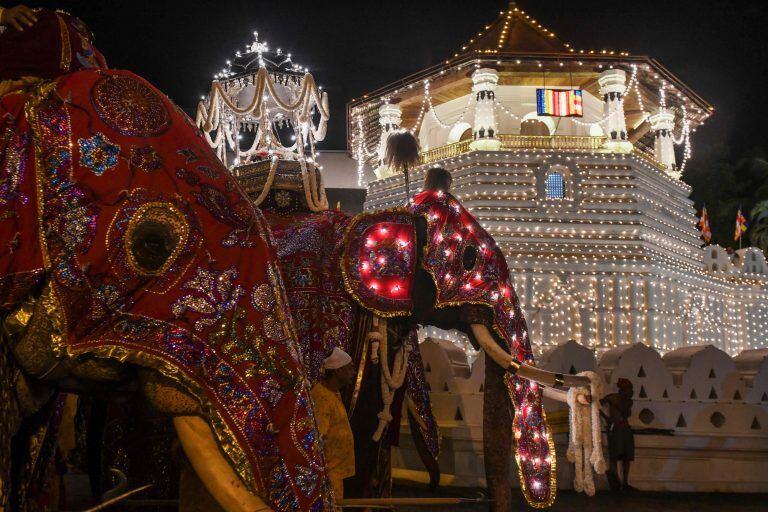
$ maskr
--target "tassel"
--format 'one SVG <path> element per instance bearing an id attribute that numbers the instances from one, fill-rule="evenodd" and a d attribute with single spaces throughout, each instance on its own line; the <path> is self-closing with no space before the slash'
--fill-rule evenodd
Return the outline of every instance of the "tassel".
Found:
<path id="1" fill-rule="evenodd" d="M 595 493 L 595 485 L 592 470 L 599 474 L 605 473 L 606 465 L 603 455 L 601 427 L 599 415 L 600 407 L 599 401 L 603 394 L 602 380 L 595 372 L 582 372 L 577 375 L 589 378 L 590 382 L 590 388 L 573 388 L 569 389 L 566 396 L 569 407 L 569 420 L 570 432 L 567 459 L 575 464 L 574 488 L 576 492 L 583 492 L 592 497 Z M 592 398 L 592 403 L 588 406 L 583 405 L 578 402 L 578 396 L 589 393 Z M 585 411 L 589 406 L 589 412 Z"/>
<path id="2" fill-rule="evenodd" d="M 416 166 L 419 162 L 419 152 L 420 150 L 418 141 L 413 134 L 406 130 L 402 130 L 391 134 L 388 138 L 385 151 L 384 162 L 393 172 L 401 172 L 405 175 L 406 205 L 410 200 L 410 185 L 409 168 Z"/>

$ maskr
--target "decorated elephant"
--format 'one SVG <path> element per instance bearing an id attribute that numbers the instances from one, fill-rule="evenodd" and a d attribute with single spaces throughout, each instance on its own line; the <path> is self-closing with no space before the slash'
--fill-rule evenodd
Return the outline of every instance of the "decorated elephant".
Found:
<path id="1" fill-rule="evenodd" d="M 554 374 L 535 368 L 528 331 L 511 282 L 507 264 L 494 240 L 452 194 L 442 190 L 423 190 L 406 207 L 351 216 L 328 210 L 319 170 L 306 163 L 274 160 L 239 167 L 237 173 L 243 186 L 264 212 L 276 241 L 279 262 L 286 283 L 289 303 L 297 326 L 300 352 L 311 383 L 319 378 L 321 360 L 333 346 L 340 346 L 352 354 L 358 365 L 358 380 L 345 397 L 355 437 L 357 475 L 347 481 L 347 496 L 380 497 L 390 491 L 389 449 L 399 433 L 399 414 L 405 399 L 413 439 L 434 485 L 440 477 L 437 465 L 439 434 L 431 409 L 419 351 L 416 331 L 421 324 L 462 331 L 489 356 L 484 387 L 484 438 L 486 473 L 494 510 L 510 510 L 510 462 L 514 443 L 523 493 L 531 506 L 542 507 L 553 503 L 556 488 L 554 449 L 541 401 L 544 385 L 588 386 L 584 378 Z M 549 396 L 565 402 L 564 393 L 548 388 Z"/>
<path id="2" fill-rule="evenodd" d="M 333 509 L 305 374 L 297 354 L 296 337 L 267 223 L 205 143 L 192 123 L 172 102 L 144 80 L 128 72 L 108 70 L 83 23 L 64 13 L 40 10 L 36 25 L 22 32 L 10 29 L 0 33 L 0 300 L 2 307 L 2 338 L 0 342 L 0 510 L 42 510 L 32 503 L 47 433 L 54 431 L 61 414 L 58 392 L 114 396 L 141 392 L 157 410 L 170 414 L 187 458 L 213 497 L 225 511 L 324 511 Z"/>

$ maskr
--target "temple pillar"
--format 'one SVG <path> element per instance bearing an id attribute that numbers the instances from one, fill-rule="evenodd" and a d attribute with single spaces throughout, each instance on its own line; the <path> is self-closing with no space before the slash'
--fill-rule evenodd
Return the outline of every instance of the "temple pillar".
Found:
<path id="1" fill-rule="evenodd" d="M 475 116 L 473 130 L 473 140 L 470 144 L 471 150 L 494 151 L 501 149 L 501 142 L 497 137 L 497 128 L 495 112 L 495 93 L 498 81 L 498 74 L 496 70 L 488 68 L 476 69 L 472 76 L 473 86 L 472 90 L 476 97 Z"/>
<path id="2" fill-rule="evenodd" d="M 655 136 L 654 141 L 654 153 L 656 160 L 660 162 L 665 168 L 668 174 L 679 180 L 680 174 L 676 168 L 673 137 L 674 119 L 674 114 L 672 110 L 662 107 L 660 107 L 648 118 Z"/>
<path id="3" fill-rule="evenodd" d="M 384 163 L 384 158 L 386 149 L 387 141 L 390 135 L 399 129 L 401 122 L 401 108 L 397 105 L 386 103 L 379 107 L 379 123 L 381 127 L 380 143 L 378 149 L 378 163 L 377 167 L 374 171 L 378 179 L 386 178 L 392 175 L 388 167 Z"/>
<path id="4" fill-rule="evenodd" d="M 615 152 L 630 153 L 632 149 L 632 145 L 628 138 L 625 118 L 623 97 L 626 87 L 626 73 L 620 69 L 610 69 L 601 73 L 598 78 L 601 93 L 604 100 L 604 115 L 606 119 L 604 127 L 608 140 L 605 147 Z"/>

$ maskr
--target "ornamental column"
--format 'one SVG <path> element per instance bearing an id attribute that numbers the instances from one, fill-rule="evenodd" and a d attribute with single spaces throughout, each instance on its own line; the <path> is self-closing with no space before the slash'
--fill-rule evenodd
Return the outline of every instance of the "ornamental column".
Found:
<path id="1" fill-rule="evenodd" d="M 673 111 L 664 107 L 660 107 L 650 116 L 649 120 L 652 129 L 655 135 L 654 144 L 654 152 L 656 160 L 660 162 L 665 168 L 668 174 L 676 178 L 680 178 L 680 173 L 677 171 L 675 158 L 673 137 L 674 117 Z"/>
<path id="2" fill-rule="evenodd" d="M 392 175 L 387 166 L 383 163 L 386 149 L 387 141 L 390 135 L 399 129 L 401 122 L 401 108 L 397 105 L 386 103 L 379 107 L 379 123 L 381 127 L 380 143 L 378 149 L 378 163 L 377 167 L 374 171 L 378 179 L 382 179 Z"/>
<path id="3" fill-rule="evenodd" d="M 497 128 L 495 114 L 495 92 L 498 81 L 498 74 L 496 70 L 488 68 L 482 68 L 475 71 L 472 76 L 473 84 L 472 92 L 476 94 L 476 102 L 473 132 L 473 140 L 470 144 L 471 150 L 494 151 L 501 148 L 501 142 L 497 137 Z"/>
<path id="4" fill-rule="evenodd" d="M 627 153 L 632 151 L 632 145 L 628 138 L 624 110 L 623 96 L 626 89 L 626 72 L 620 69 L 610 69 L 601 73 L 598 78 L 601 93 L 604 100 L 604 114 L 605 120 L 604 127 L 608 140 L 606 147 L 612 151 Z"/>

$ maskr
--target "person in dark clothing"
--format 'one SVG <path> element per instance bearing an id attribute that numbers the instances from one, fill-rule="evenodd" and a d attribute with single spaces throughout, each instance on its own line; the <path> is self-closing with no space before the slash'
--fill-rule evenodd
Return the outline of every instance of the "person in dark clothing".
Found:
<path id="1" fill-rule="evenodd" d="M 629 422 L 633 401 L 633 385 L 628 379 L 620 378 L 617 382 L 618 392 L 610 394 L 601 399 L 601 405 L 608 405 L 608 415 L 601 411 L 601 415 L 606 421 L 608 430 L 609 468 L 607 475 L 611 490 L 635 490 L 628 482 L 631 461 L 634 461 L 634 438 Z M 618 460 L 622 461 L 622 482 L 618 479 Z"/>
<path id="2" fill-rule="evenodd" d="M 452 184 L 452 177 L 449 171 L 443 168 L 437 167 L 433 167 L 427 171 L 424 182 L 423 190 L 440 190 L 444 192 L 449 192 Z"/>

